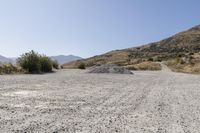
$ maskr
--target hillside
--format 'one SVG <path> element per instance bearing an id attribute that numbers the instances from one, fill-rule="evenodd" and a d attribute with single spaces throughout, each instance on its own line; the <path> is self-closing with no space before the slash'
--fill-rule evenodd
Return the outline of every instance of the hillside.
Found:
<path id="1" fill-rule="evenodd" d="M 187 64 L 189 59 L 192 60 L 193 58 L 197 59 L 193 62 L 196 64 L 200 62 L 198 57 L 199 57 L 198 53 L 200 52 L 200 25 L 198 25 L 188 30 L 177 34 L 161 41 L 148 44 L 139 47 L 135 47 L 121 50 L 112 51 L 105 54 L 100 55 L 96 56 L 86 59 L 78 61 L 68 63 L 63 65 L 64 68 L 77 68 L 78 64 L 80 64 L 80 62 L 84 62 L 88 67 L 91 66 L 99 64 L 116 64 L 130 68 L 134 68 L 133 64 L 134 65 L 141 63 L 145 61 L 155 61 L 153 62 L 162 61 L 167 61 L 174 59 L 184 60 Z M 175 65 L 177 65 L 181 62 L 177 61 Z M 193 61 L 189 61 L 189 63 L 191 62 Z"/>

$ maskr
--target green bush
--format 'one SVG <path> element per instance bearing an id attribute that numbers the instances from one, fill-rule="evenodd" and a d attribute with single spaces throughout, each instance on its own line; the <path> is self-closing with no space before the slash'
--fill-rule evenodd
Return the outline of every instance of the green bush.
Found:
<path id="1" fill-rule="evenodd" d="M 59 69 L 59 65 L 57 61 L 58 60 L 53 60 L 55 61 L 52 61 L 53 68 L 58 69 Z"/>
<path id="2" fill-rule="evenodd" d="M 51 72 L 52 70 L 52 66 L 53 68 L 52 62 L 50 58 L 46 56 L 41 56 L 40 59 L 40 67 L 41 65 L 40 70 L 42 72 Z"/>
<path id="3" fill-rule="evenodd" d="M 22 56 L 21 54 L 21 57 L 17 59 L 17 63 L 24 69 L 28 72 L 31 73 L 40 73 L 41 71 L 40 72 L 41 68 L 40 59 L 40 55 L 37 53 L 33 51 L 31 51 L 31 52 L 23 54 Z"/>
<path id="4" fill-rule="evenodd" d="M 17 59 L 17 63 L 25 70 L 30 73 L 36 73 L 47 72 L 51 72 L 52 70 L 52 60 L 48 57 L 44 55 L 41 55 L 37 53 L 32 50 L 31 52 L 23 54 L 22 56 L 21 54 L 21 57 Z"/>
<path id="5" fill-rule="evenodd" d="M 80 69 L 86 69 L 85 63 L 80 63 L 78 67 Z"/>

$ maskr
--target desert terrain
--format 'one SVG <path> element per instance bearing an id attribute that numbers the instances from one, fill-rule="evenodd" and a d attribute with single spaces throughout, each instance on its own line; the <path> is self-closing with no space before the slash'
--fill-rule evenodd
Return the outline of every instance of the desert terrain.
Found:
<path id="1" fill-rule="evenodd" d="M 2 133 L 17 132 L 49 132 L 60 133 L 64 132 L 77 133 L 99 132 L 106 133 L 116 132 L 127 133 L 200 133 L 200 75 L 195 75 L 171 72 L 165 65 L 162 71 L 136 71 L 133 75 L 121 74 L 90 74 L 85 72 L 88 70 L 61 70 L 55 73 L 40 75 L 0 75 L 0 130 Z"/>

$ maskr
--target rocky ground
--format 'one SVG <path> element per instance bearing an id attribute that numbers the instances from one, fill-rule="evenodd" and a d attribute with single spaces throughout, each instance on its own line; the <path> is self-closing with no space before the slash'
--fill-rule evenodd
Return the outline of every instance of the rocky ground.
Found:
<path id="1" fill-rule="evenodd" d="M 133 72 L 121 66 L 119 66 L 112 64 L 108 64 L 104 65 L 96 66 L 89 68 L 89 71 L 87 72 L 92 73 L 106 73 L 121 74 L 133 74 Z"/>
<path id="2" fill-rule="evenodd" d="M 81 132 L 85 133 L 92 132 L 103 132 L 107 133 L 111 132 L 154 133 L 200 133 L 200 76 L 196 75 L 183 74 L 170 72 L 165 69 L 164 71 L 152 72 L 145 71 L 134 72 L 134 75 L 118 74 L 90 74 L 80 70 L 65 70 L 54 73 L 42 75 L 0 75 L 0 131 L 3 133 L 8 132 L 53 132 L 57 133 L 64 132 Z"/>

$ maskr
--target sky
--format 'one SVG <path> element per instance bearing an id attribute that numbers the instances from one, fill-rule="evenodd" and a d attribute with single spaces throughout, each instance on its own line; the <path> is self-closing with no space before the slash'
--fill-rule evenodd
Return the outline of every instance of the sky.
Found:
<path id="1" fill-rule="evenodd" d="M 0 55 L 11 57 L 16 57 L 21 55 L 22 53 L 34 50 L 40 53 L 48 55 L 65 55 L 72 54 L 86 58 L 92 56 L 101 54 L 113 50 L 133 47 L 161 40 L 174 34 L 200 24 L 200 7 L 199 9 L 200 0 L 0 0 Z"/>

